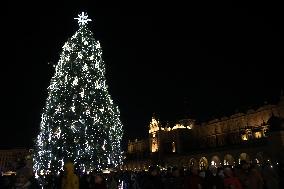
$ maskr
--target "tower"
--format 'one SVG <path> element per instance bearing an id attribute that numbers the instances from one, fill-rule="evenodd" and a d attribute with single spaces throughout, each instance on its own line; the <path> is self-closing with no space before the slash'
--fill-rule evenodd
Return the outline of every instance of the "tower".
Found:
<path id="1" fill-rule="evenodd" d="M 149 140 L 150 148 L 150 152 L 157 152 L 159 149 L 159 137 L 160 125 L 159 120 L 156 119 L 154 114 L 152 117 L 152 119 L 149 126 Z"/>

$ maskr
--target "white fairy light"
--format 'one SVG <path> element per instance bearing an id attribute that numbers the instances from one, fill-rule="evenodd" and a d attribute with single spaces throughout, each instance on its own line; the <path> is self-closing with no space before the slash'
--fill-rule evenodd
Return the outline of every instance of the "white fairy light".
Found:
<path id="1" fill-rule="evenodd" d="M 61 131 L 60 126 L 55 133 L 55 135 L 59 140 L 61 133 Z"/>
<path id="2" fill-rule="evenodd" d="M 80 94 L 82 99 L 84 96 L 84 90 L 83 88 L 81 93 Z"/>
<path id="3" fill-rule="evenodd" d="M 97 49 L 101 48 L 100 43 L 101 42 L 97 42 L 96 47 Z"/>
<path id="4" fill-rule="evenodd" d="M 96 62 L 95 64 L 95 68 L 98 69 L 99 67 L 99 62 Z"/>
<path id="5" fill-rule="evenodd" d="M 79 122 L 83 124 L 85 124 L 85 120 L 83 119 L 79 119 Z"/>
<path id="6" fill-rule="evenodd" d="M 71 108 L 72 112 L 75 112 L 75 107 L 74 104 Z"/>
<path id="7" fill-rule="evenodd" d="M 71 126 L 71 130 L 75 133 L 77 131 L 75 125 L 76 124 L 72 124 Z"/>
<path id="8" fill-rule="evenodd" d="M 88 69 L 88 68 L 87 64 L 84 64 L 83 69 L 83 71 L 87 71 Z"/>
<path id="9" fill-rule="evenodd" d="M 76 75 L 75 78 L 76 79 L 74 79 L 72 84 L 73 86 L 77 86 L 78 84 L 78 79 Z"/>
<path id="10" fill-rule="evenodd" d="M 97 82 L 96 80 L 95 85 L 95 89 L 100 89 L 101 87 L 98 80 Z"/>
<path id="11" fill-rule="evenodd" d="M 82 59 L 83 57 L 82 53 L 80 51 L 78 54 L 78 58 Z"/>

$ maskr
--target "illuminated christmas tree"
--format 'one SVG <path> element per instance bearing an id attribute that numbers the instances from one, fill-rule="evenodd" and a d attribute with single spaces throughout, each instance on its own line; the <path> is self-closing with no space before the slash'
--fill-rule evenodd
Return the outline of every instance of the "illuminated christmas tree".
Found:
<path id="1" fill-rule="evenodd" d="M 105 66 L 102 57 L 102 50 L 99 41 L 95 40 L 92 32 L 88 29 L 87 24 L 90 20 L 84 12 L 77 18 L 79 25 L 79 30 L 64 44 L 60 59 L 55 68 L 55 74 L 52 78 L 48 90 L 48 96 L 46 101 L 46 105 L 43 111 L 39 134 L 36 141 L 34 160 L 34 169 L 36 176 L 52 173 L 59 173 L 63 168 L 64 161 L 70 160 L 74 162 L 76 168 L 83 172 L 87 172 L 93 170 L 100 170 L 116 166 L 120 164 L 122 156 L 121 157 L 122 124 L 120 120 L 120 115 L 118 107 L 114 104 L 108 92 L 105 75 Z"/>

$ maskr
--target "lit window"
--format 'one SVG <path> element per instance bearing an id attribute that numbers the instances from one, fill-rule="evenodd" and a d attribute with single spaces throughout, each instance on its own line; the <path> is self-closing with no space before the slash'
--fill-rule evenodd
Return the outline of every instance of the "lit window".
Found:
<path id="1" fill-rule="evenodd" d="M 254 134 L 255 138 L 261 138 L 262 136 L 261 132 L 257 131 L 259 132 L 255 132 Z"/>
<path id="2" fill-rule="evenodd" d="M 248 138 L 247 134 L 243 134 L 241 137 L 243 141 L 244 139 L 244 141 L 248 140 Z"/>
<path id="3" fill-rule="evenodd" d="M 172 152 L 176 152 L 176 149 L 175 142 L 172 142 Z"/>
<path id="4" fill-rule="evenodd" d="M 157 152 L 158 151 L 158 147 L 157 138 L 153 138 L 152 144 L 152 148 L 151 151 L 153 152 Z"/>
<path id="5" fill-rule="evenodd" d="M 266 127 L 264 127 L 262 131 L 262 133 L 263 137 L 267 137 L 268 128 Z"/>

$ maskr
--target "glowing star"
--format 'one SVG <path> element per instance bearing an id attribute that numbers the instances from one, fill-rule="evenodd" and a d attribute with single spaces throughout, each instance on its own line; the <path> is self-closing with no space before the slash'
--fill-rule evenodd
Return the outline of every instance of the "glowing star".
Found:
<path id="1" fill-rule="evenodd" d="M 79 21 L 78 22 L 79 26 L 83 26 L 83 25 L 87 24 L 88 21 L 91 21 L 91 19 L 88 19 L 88 15 L 83 12 L 80 14 L 78 14 L 78 18 L 73 18 Z"/>

